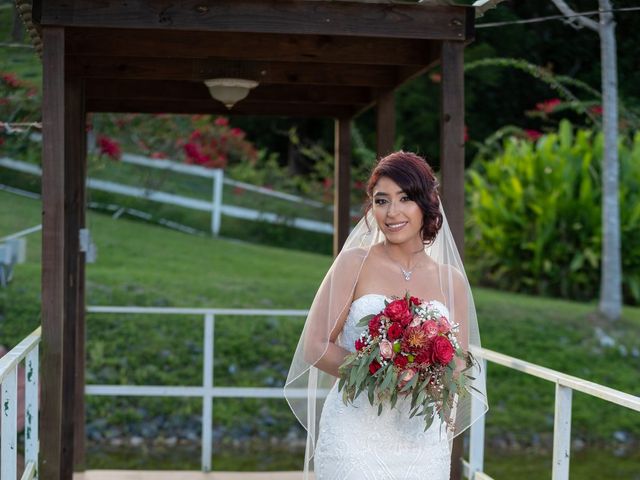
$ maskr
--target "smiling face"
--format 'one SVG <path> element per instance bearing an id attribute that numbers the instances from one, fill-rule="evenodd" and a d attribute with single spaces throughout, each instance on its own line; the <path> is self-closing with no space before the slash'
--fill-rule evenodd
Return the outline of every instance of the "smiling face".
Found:
<path id="1" fill-rule="evenodd" d="M 419 205 L 408 197 L 401 187 L 388 177 L 381 176 L 373 189 L 372 207 L 376 222 L 388 241 L 395 244 L 403 244 L 409 242 L 422 242 L 421 231 L 423 223 L 423 213 Z"/>

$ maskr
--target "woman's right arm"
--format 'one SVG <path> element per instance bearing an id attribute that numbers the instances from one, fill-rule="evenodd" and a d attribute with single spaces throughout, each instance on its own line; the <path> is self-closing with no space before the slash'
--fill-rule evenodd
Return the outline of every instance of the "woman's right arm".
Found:
<path id="1" fill-rule="evenodd" d="M 309 356 L 312 364 L 314 359 L 319 358 L 315 363 L 314 366 L 336 377 L 340 377 L 339 368 L 343 363 L 346 356 L 351 352 L 336 344 L 335 342 L 344 325 L 349 308 L 347 307 L 343 316 L 339 319 L 329 337 L 328 341 L 320 341 L 316 338 L 308 337 L 308 351 L 313 353 L 313 356 Z"/>
<path id="2" fill-rule="evenodd" d="M 322 283 L 311 306 L 305 327 L 303 351 L 306 362 L 334 376 L 339 378 L 339 369 L 346 357 L 350 352 L 335 343 L 346 321 L 353 298 L 355 288 L 366 254 L 363 249 L 353 249 L 341 253 Z"/>

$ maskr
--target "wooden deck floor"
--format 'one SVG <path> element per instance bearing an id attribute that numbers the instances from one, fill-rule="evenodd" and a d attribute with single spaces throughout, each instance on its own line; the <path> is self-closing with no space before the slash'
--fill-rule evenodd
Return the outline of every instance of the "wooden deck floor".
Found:
<path id="1" fill-rule="evenodd" d="M 215 472 L 205 473 L 194 471 L 154 471 L 132 470 L 92 470 L 82 473 L 78 473 L 74 474 L 74 480 L 302 480 L 302 472 L 291 471 L 281 472 Z"/>

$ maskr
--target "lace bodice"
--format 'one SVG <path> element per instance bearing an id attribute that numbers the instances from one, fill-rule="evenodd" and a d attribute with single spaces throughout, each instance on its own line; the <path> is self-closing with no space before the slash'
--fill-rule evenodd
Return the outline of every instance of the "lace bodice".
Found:
<path id="1" fill-rule="evenodd" d="M 363 316 L 379 313 L 385 306 L 386 295 L 371 293 L 362 296 L 353 301 L 351 305 L 350 310 L 341 334 L 337 342 L 338 345 L 350 351 L 355 351 L 355 343 L 366 326 L 358 327 L 357 324 Z M 449 312 L 446 306 L 437 300 L 431 300 L 430 303 L 441 312 L 441 314 L 449 318 Z"/>

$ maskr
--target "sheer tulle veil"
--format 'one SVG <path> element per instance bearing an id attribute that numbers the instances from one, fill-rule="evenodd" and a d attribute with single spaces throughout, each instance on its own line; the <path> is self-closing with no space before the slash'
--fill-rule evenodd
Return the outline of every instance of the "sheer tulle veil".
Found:
<path id="1" fill-rule="evenodd" d="M 370 210 L 358 223 L 350 234 L 341 252 L 335 259 L 320 286 L 311 306 L 290 367 L 284 390 L 285 397 L 295 415 L 307 432 L 307 437 L 304 468 L 305 480 L 313 469 L 312 461 L 318 434 L 318 425 L 325 397 L 337 379 L 314 366 L 326 351 L 331 334 L 339 320 L 349 311 L 358 279 L 372 246 L 384 240 L 384 236 L 378 227 Z M 425 247 L 425 251 L 438 265 L 441 288 L 452 321 L 460 324 L 459 341 L 463 347 L 480 347 L 480 338 L 475 306 L 466 274 L 440 202 L 440 212 L 443 217 L 443 223 L 433 242 Z M 449 431 L 449 440 L 463 432 L 488 410 L 484 372 L 477 363 L 470 374 L 474 379 L 470 393 L 457 399 L 454 430 Z"/>

